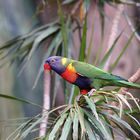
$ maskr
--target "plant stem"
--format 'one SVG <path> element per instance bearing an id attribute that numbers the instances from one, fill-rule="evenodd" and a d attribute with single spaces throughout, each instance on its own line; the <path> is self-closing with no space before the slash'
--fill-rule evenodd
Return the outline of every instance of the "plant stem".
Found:
<path id="1" fill-rule="evenodd" d="M 42 117 L 43 115 L 46 111 L 47 110 L 51 109 L 50 108 L 50 73 L 47 71 L 45 71 L 44 76 L 44 96 L 43 100 L 44 99 L 43 104 Z M 46 132 L 47 125 L 48 117 L 44 119 L 43 119 L 41 123 L 40 122 L 40 126 L 39 137 L 44 137 Z"/>

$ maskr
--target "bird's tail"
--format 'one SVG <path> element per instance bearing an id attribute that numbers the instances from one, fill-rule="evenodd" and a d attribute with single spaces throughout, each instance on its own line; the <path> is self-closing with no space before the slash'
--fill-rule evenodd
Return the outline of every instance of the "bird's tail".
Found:
<path id="1" fill-rule="evenodd" d="M 128 88 L 140 88 L 140 85 L 138 84 L 133 83 L 125 80 L 118 80 L 117 83 L 118 86 L 120 86 Z"/>
<path id="2" fill-rule="evenodd" d="M 119 76 L 113 75 L 114 77 L 113 81 L 112 81 L 116 86 L 130 88 L 140 88 L 140 84 L 137 84 L 130 82 L 127 80 Z"/>

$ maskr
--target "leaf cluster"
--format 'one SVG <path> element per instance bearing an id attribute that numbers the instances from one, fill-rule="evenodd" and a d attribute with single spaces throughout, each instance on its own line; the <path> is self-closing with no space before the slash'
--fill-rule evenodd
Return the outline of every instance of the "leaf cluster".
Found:
<path id="1" fill-rule="evenodd" d="M 66 105 L 61 106 L 51 110 L 52 111 L 47 111 L 43 115 L 39 115 L 31 119 L 17 128 L 17 130 L 10 135 L 9 139 L 16 134 L 16 138 L 26 138 L 26 136 L 38 130 L 39 129 L 38 124 L 40 124 L 44 118 L 49 118 L 47 127 L 46 136 L 38 139 L 47 140 L 55 140 L 59 139 L 63 140 L 65 139 L 72 140 L 70 139 L 77 140 L 85 140 L 83 139 L 96 140 L 100 139 L 107 140 L 114 140 L 118 136 L 125 139 L 130 138 L 140 138 L 139 134 L 140 132 L 140 125 L 138 121 L 132 116 L 135 114 L 139 114 L 140 110 L 140 106 L 136 100 L 131 94 L 123 95 L 118 93 L 118 91 L 105 91 L 100 90 L 93 93 L 89 93 L 92 95 L 86 96 L 78 96 L 75 100 L 74 104 Z M 136 107 L 131 107 L 129 102 L 132 101 L 135 103 Z M 130 125 L 126 120 L 126 118 L 130 120 Z M 135 130 L 133 127 L 134 124 Z"/>

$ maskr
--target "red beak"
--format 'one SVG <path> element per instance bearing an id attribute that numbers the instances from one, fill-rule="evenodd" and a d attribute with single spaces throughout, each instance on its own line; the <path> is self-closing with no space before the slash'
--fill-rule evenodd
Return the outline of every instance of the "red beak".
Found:
<path id="1" fill-rule="evenodd" d="M 44 70 L 51 70 L 51 68 L 49 64 L 47 63 L 45 63 L 44 66 Z"/>

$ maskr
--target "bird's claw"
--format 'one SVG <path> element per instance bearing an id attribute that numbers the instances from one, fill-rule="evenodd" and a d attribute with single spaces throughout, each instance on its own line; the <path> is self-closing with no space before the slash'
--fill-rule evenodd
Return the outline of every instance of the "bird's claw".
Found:
<path id="1" fill-rule="evenodd" d="M 89 96 L 89 97 L 93 95 L 96 90 L 97 89 L 92 89 L 88 92 L 87 96 Z"/>
<path id="2" fill-rule="evenodd" d="M 80 94 L 80 96 L 79 94 L 76 98 L 76 101 L 79 102 L 81 97 L 84 96 Z"/>

